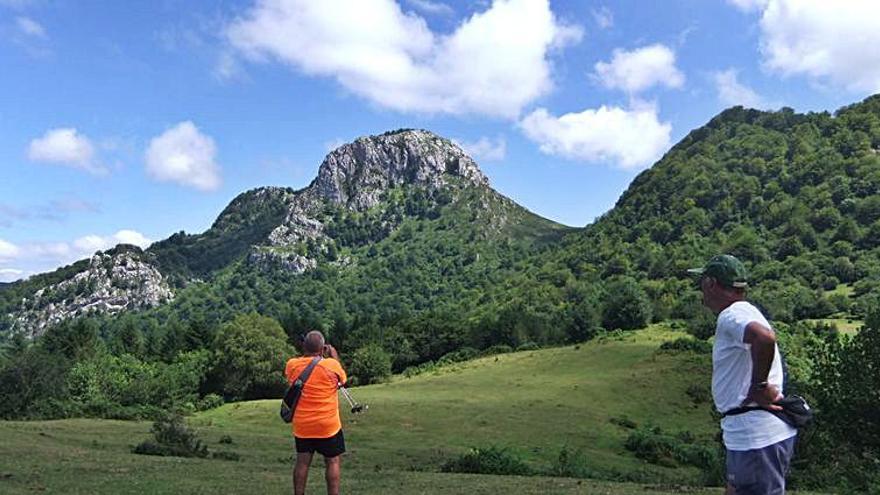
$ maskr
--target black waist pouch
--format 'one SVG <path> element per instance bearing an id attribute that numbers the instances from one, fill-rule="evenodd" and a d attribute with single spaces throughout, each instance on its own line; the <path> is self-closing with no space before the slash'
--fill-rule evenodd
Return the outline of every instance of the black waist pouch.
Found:
<path id="1" fill-rule="evenodd" d="M 796 395 L 792 395 L 783 398 L 775 403 L 784 409 L 781 411 L 771 411 L 778 417 L 793 427 L 799 429 L 805 428 L 811 424 L 813 420 L 814 413 L 803 397 Z"/>
<path id="2" fill-rule="evenodd" d="M 735 408 L 722 414 L 722 417 L 736 415 L 755 410 L 765 410 L 776 416 L 791 426 L 797 429 L 804 429 L 812 423 L 814 415 L 813 411 L 803 397 L 795 395 L 785 397 L 773 404 L 783 407 L 781 411 L 773 411 L 757 406 L 751 406 Z"/>

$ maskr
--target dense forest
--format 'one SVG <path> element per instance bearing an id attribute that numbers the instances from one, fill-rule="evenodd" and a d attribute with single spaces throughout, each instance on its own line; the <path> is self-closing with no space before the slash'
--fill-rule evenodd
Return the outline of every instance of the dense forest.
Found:
<path id="1" fill-rule="evenodd" d="M 0 418 L 40 418 L 79 415 L 128 418 L 146 417 L 168 408 L 191 410 L 212 407 L 225 401 L 279 396 L 284 385 L 277 373 L 305 330 L 321 329 L 349 360 L 357 382 L 380 381 L 390 374 L 493 352 L 585 341 L 605 331 L 637 329 L 656 321 L 677 321 L 700 340 L 714 334 L 713 317 L 701 307 L 697 290 L 684 271 L 721 252 L 737 255 L 748 265 L 752 280 L 749 296 L 770 315 L 790 358 L 794 386 L 819 404 L 821 430 L 801 457 L 818 468 L 800 471 L 807 487 L 849 483 L 854 490 L 878 485 L 876 463 L 880 461 L 880 396 L 880 134 L 880 95 L 835 112 L 800 114 L 786 108 L 772 113 L 732 107 L 688 135 L 651 168 L 638 176 L 611 210 L 584 229 L 567 228 L 532 214 L 490 189 L 455 180 L 439 190 L 406 185 L 386 191 L 379 204 L 362 212 L 325 203 L 319 213 L 330 240 L 297 243 L 286 249 L 318 261 L 314 269 L 294 274 L 284 268 L 250 263 L 247 254 L 284 215 L 284 200 L 295 192 L 288 189 L 243 194 L 227 208 L 209 232 L 195 236 L 179 233 L 146 251 L 173 283 L 175 299 L 155 308 L 109 316 L 96 315 L 63 322 L 33 342 L 9 331 L 14 313 L 27 295 L 83 269 L 82 263 L 0 288 L 0 311 L 4 316 L 0 336 Z M 833 323 L 838 320 L 865 323 L 854 337 L 841 337 Z"/>

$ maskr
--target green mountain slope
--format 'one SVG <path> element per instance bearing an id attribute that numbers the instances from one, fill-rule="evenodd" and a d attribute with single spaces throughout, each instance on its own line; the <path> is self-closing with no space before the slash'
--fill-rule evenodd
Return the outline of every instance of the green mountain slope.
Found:
<path id="1" fill-rule="evenodd" d="M 696 403 L 687 391 L 690 386 L 708 386 L 707 355 L 659 352 L 659 343 L 682 335 L 659 326 L 645 332 L 568 347 L 495 356 L 447 367 L 411 378 L 396 378 L 392 383 L 352 389 L 357 400 L 370 404 L 369 412 L 355 417 L 342 408 L 349 453 L 345 460 L 343 489 L 358 493 L 386 493 L 389 489 L 409 493 L 496 493 L 503 488 L 518 493 L 645 493 L 672 493 L 676 483 L 696 483 L 701 479 L 694 468 L 671 463 L 666 466 L 645 463 L 623 446 L 632 432 L 622 420 L 676 432 L 686 430 L 700 442 L 714 443 L 714 423 L 705 402 Z M 229 450 L 242 456 L 241 462 L 189 459 L 163 459 L 129 454 L 129 445 L 148 437 L 149 423 L 77 420 L 54 422 L 0 422 L 0 456 L 9 460 L 2 469 L 7 493 L 24 493 L 38 485 L 52 492 L 63 486 L 66 493 L 180 493 L 209 493 L 219 489 L 240 494 L 259 486 L 261 491 L 282 491 L 289 481 L 289 427 L 277 420 L 277 401 L 234 403 L 193 416 L 190 420 L 211 450 Z M 594 477 L 642 482 L 636 484 L 552 478 L 518 478 L 440 473 L 441 465 L 472 448 L 493 445 L 508 448 L 537 471 L 551 471 L 563 448 L 581 454 L 579 468 Z M 315 489 L 320 489 L 320 471 L 312 471 Z M 233 443 L 222 445 L 217 442 L 225 434 Z"/>
<path id="2" fill-rule="evenodd" d="M 867 305 L 877 298 L 880 283 L 880 129 L 880 95 L 832 114 L 825 113 L 797 114 L 786 108 L 775 113 L 739 108 L 726 110 L 703 127 L 693 131 L 651 168 L 638 176 L 612 209 L 582 233 L 569 237 L 558 261 L 574 267 L 582 261 L 599 268 L 604 277 L 632 275 L 654 292 L 655 300 L 668 299 L 665 304 L 655 304 L 655 317 L 675 316 L 683 310 L 667 302 L 682 299 L 691 290 L 686 280 L 680 280 L 686 268 L 698 265 L 714 253 L 730 252 L 744 259 L 752 269 L 756 284 L 752 296 L 766 306 L 777 320 L 825 317 L 836 312 L 863 314 Z M 852 297 L 829 294 L 840 284 L 852 284 Z"/>

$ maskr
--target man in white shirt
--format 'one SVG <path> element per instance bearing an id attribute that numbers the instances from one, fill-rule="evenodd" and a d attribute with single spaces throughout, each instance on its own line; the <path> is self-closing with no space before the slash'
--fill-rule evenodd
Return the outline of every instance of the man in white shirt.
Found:
<path id="1" fill-rule="evenodd" d="M 781 407 L 773 403 L 783 397 L 783 369 L 774 331 L 769 323 L 757 308 L 745 300 L 747 273 L 742 263 L 731 255 L 720 255 L 712 258 L 704 267 L 688 271 L 698 276 L 704 305 L 718 316 L 713 351 L 712 393 L 717 410 L 723 414 L 741 407 L 756 406 L 760 409 L 723 417 L 721 424 L 727 455 L 726 463 L 728 484 L 726 494 L 731 495 L 780 495 L 785 493 L 785 481 L 794 449 L 797 430 L 769 411 L 780 411 Z"/>

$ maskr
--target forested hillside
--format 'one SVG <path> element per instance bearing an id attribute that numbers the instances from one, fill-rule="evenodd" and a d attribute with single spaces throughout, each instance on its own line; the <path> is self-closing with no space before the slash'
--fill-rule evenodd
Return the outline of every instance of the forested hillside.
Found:
<path id="1" fill-rule="evenodd" d="M 4 312 L 0 392 L 11 399 L 0 405 L 0 417 L 36 417 L 82 415 L 129 417 L 183 404 L 191 408 L 209 407 L 219 401 L 276 396 L 284 386 L 275 375 L 298 336 L 311 327 L 323 330 L 344 355 L 351 355 L 355 379 L 367 384 L 390 374 L 494 352 L 585 341 L 604 331 L 634 329 L 668 319 L 701 339 L 711 336 L 714 325 L 685 271 L 721 251 L 742 257 L 753 275 L 750 297 L 768 311 L 790 349 L 794 381 L 852 421 L 868 409 L 836 402 L 827 390 L 852 390 L 830 371 L 835 363 L 848 363 L 847 372 L 866 380 L 846 355 L 857 350 L 865 367 L 878 366 L 873 330 L 862 331 L 854 342 L 838 342 L 830 319 L 880 325 L 873 317 L 880 303 L 880 95 L 830 114 L 728 109 L 678 143 L 661 160 L 634 180 L 612 210 L 584 229 L 571 229 L 534 215 L 491 189 L 476 165 L 451 143 L 424 131 L 402 130 L 362 139 L 328 156 L 311 186 L 303 190 L 262 188 L 239 195 L 204 235 L 176 234 L 136 256 L 136 261 L 156 268 L 174 297 L 133 310 L 74 313 L 32 343 L 15 331 L 23 306 L 65 305 L 57 285 L 90 267 L 86 261 L 0 289 L 0 308 Z M 823 442 L 840 442 L 850 431 L 837 422 Z M 859 444 L 845 455 L 870 456 L 878 446 Z M 56 300 L 41 300 L 38 291 L 49 288 Z M 144 285 L 144 278 L 136 278 L 125 287 Z M 68 291 L 89 290 L 86 282 Z M 864 429 L 877 432 L 876 420 Z"/>

